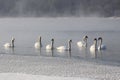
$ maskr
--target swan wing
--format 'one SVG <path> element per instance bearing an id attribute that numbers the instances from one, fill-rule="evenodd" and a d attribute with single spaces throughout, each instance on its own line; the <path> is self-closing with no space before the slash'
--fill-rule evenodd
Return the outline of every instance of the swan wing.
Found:
<path id="1" fill-rule="evenodd" d="M 81 41 L 77 42 L 78 47 L 84 47 L 85 43 Z"/>
<path id="2" fill-rule="evenodd" d="M 101 45 L 102 49 L 105 50 L 106 48 L 106 46 L 105 45 Z"/>
<path id="3" fill-rule="evenodd" d="M 36 42 L 34 45 L 35 48 L 40 48 L 40 46 L 39 42 Z"/>
<path id="4" fill-rule="evenodd" d="M 55 49 L 59 50 L 65 50 L 67 48 L 64 46 L 60 46 Z"/>
<path id="5" fill-rule="evenodd" d="M 102 44 L 101 46 L 101 50 L 106 50 L 106 46 Z M 100 50 L 100 46 L 98 46 L 98 50 Z"/>
<path id="6" fill-rule="evenodd" d="M 51 45 L 47 45 L 46 48 L 47 49 L 51 49 Z"/>
<path id="7" fill-rule="evenodd" d="M 90 48 L 90 52 L 95 52 L 95 45 L 92 45 Z"/>
<path id="8" fill-rule="evenodd" d="M 5 43 L 4 46 L 6 48 L 11 47 L 11 44 L 9 43 Z"/>

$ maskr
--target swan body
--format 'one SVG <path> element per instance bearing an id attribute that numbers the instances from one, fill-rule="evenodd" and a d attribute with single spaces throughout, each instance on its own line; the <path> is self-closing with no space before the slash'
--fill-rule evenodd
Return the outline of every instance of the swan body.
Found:
<path id="1" fill-rule="evenodd" d="M 88 36 L 84 36 L 82 41 L 77 42 L 78 47 L 87 47 L 87 40 Z"/>
<path id="2" fill-rule="evenodd" d="M 50 44 L 46 46 L 46 49 L 50 49 L 48 50 L 52 49 L 52 47 Z"/>
<path id="3" fill-rule="evenodd" d="M 84 47 L 85 45 L 86 44 L 82 41 L 78 41 L 80 42 L 77 42 L 78 47 Z"/>
<path id="4" fill-rule="evenodd" d="M 70 51 L 68 48 L 65 47 L 67 46 L 60 46 L 56 48 L 58 52 L 63 53 L 61 52 Z"/>
<path id="5" fill-rule="evenodd" d="M 58 52 L 62 53 L 68 50 L 66 47 L 67 46 L 60 46 L 56 48 Z"/>
<path id="6" fill-rule="evenodd" d="M 14 48 L 14 40 L 16 39 L 12 38 L 11 43 L 5 43 L 3 46 L 6 48 Z"/>
<path id="7" fill-rule="evenodd" d="M 40 36 L 38 39 L 38 40 L 34 45 L 35 48 L 38 49 L 42 47 L 41 38 Z"/>
<path id="8" fill-rule="evenodd" d="M 4 46 L 5 47 L 7 48 L 12 46 L 11 43 L 5 43 Z"/>
<path id="9" fill-rule="evenodd" d="M 34 45 L 35 48 L 40 48 L 41 47 L 39 43 L 40 42 L 36 42 Z"/>
<path id="10" fill-rule="evenodd" d="M 64 46 L 60 46 L 55 49 L 59 50 L 65 50 L 67 48 Z"/>
<path id="11" fill-rule="evenodd" d="M 98 39 L 99 43 L 98 50 L 106 50 L 106 46 L 102 44 L 103 39 L 101 38 L 103 37 L 99 37 Z"/>
<path id="12" fill-rule="evenodd" d="M 48 50 L 53 50 L 54 48 L 53 43 L 54 45 L 54 39 L 51 39 L 51 44 L 47 45 L 46 48 Z"/>
<path id="13" fill-rule="evenodd" d="M 71 44 L 72 40 L 69 40 L 68 43 L 68 47 L 64 46 L 60 46 L 56 48 L 58 51 L 71 51 Z"/>
<path id="14" fill-rule="evenodd" d="M 91 53 L 95 53 L 97 50 L 97 39 L 95 37 L 94 42 L 94 44 L 90 46 L 90 51 Z"/>
<path id="15" fill-rule="evenodd" d="M 91 45 L 90 50 L 90 52 L 95 52 L 96 48 L 95 50 L 95 45 L 93 45 L 95 44 Z"/>

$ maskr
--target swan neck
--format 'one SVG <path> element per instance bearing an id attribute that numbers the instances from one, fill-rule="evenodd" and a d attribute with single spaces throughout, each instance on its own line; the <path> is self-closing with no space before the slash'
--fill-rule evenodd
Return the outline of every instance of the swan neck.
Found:
<path id="1" fill-rule="evenodd" d="M 51 49 L 52 51 L 54 46 L 52 45 L 54 45 L 54 41 L 51 41 Z"/>
<path id="2" fill-rule="evenodd" d="M 40 36 L 39 41 L 40 46 L 42 46 L 41 42 L 41 38 Z"/>
<path id="3" fill-rule="evenodd" d="M 97 50 L 97 40 L 95 40 L 94 43 L 95 46 L 95 50 Z"/>
<path id="4" fill-rule="evenodd" d="M 87 38 L 85 37 L 84 36 L 83 41 L 85 44 L 84 46 L 87 47 Z"/>
<path id="5" fill-rule="evenodd" d="M 71 51 L 71 42 L 69 40 L 68 45 L 68 50 Z"/>
<path id="6" fill-rule="evenodd" d="M 87 47 L 87 37 L 85 40 L 85 47 Z"/>
<path id="7" fill-rule="evenodd" d="M 99 45 L 101 50 L 102 40 L 103 39 L 101 39 Z"/>
<path id="8" fill-rule="evenodd" d="M 15 48 L 14 47 L 14 40 L 11 40 L 11 47 Z"/>

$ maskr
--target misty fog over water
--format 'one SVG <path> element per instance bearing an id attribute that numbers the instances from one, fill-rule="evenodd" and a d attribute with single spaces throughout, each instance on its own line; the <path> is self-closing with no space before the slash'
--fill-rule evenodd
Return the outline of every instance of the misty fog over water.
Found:
<path id="1" fill-rule="evenodd" d="M 61 16 L 63 17 L 68 16 L 66 17 L 74 16 L 78 16 L 76 17 L 85 16 L 83 17 L 88 16 L 86 17 L 91 16 L 108 17 L 115 16 L 120 16 L 120 1 L 118 0 L 101 0 L 103 1 L 99 0 L 65 0 L 67 1 L 63 0 L 0 0 L 0 17 L 4 17 L 9 16 L 16 17 L 21 16 L 28 17 L 32 16 L 37 17 L 45 16 L 54 17 L 61 17 Z"/>
<path id="2" fill-rule="evenodd" d="M 40 31 L 119 31 L 120 29 L 119 24 L 120 26 L 120 20 L 119 18 L 115 19 L 117 18 L 101 18 L 93 17 L 83 18 L 85 17 L 79 18 L 72 17 L 68 18 L 66 17 L 62 18 L 59 17 L 55 18 L 1 18 L 0 20 L 0 24 L 2 31 L 15 31 L 16 29 L 20 31 L 28 30 L 33 31 L 33 32 L 37 30 Z"/>

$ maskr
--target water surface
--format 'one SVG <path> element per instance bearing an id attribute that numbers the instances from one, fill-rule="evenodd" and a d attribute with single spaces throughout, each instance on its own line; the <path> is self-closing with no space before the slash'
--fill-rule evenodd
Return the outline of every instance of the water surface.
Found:
<path id="1" fill-rule="evenodd" d="M 120 19 L 100 18 L 1 18 L 0 21 L 0 53 L 2 54 L 17 55 L 26 56 L 24 55 L 30 56 L 34 56 L 51 57 L 70 58 L 78 59 L 93 60 L 98 60 L 114 62 L 120 62 L 120 51 L 119 47 L 120 43 L 120 36 L 119 38 L 120 32 L 119 33 L 120 28 L 119 27 L 120 23 Z M 66 51 L 62 52 L 60 52 L 56 50 L 50 51 L 46 51 L 45 46 L 48 44 L 50 44 L 52 38 L 56 39 L 55 40 L 55 44 L 54 45 L 55 47 L 63 45 L 67 46 L 67 42 L 70 38 L 71 39 L 73 40 L 72 45 L 72 51 L 70 52 Z M 96 38 L 101 37 L 99 36 L 103 37 L 103 45 L 104 43 L 107 47 L 107 49 L 105 51 L 97 52 L 97 55 L 93 54 L 90 53 L 89 49 L 90 47 L 93 43 L 93 39 Z M 87 49 L 82 49 L 77 46 L 77 42 L 83 39 L 81 38 L 86 35 L 88 35 L 88 45 Z M 13 49 L 6 49 L 3 47 L 4 43 L 9 42 L 10 42 L 12 36 L 15 37 L 15 48 Z M 38 36 L 42 36 L 42 42 L 43 46 L 40 51 L 34 48 L 34 44 L 37 40 Z"/>

